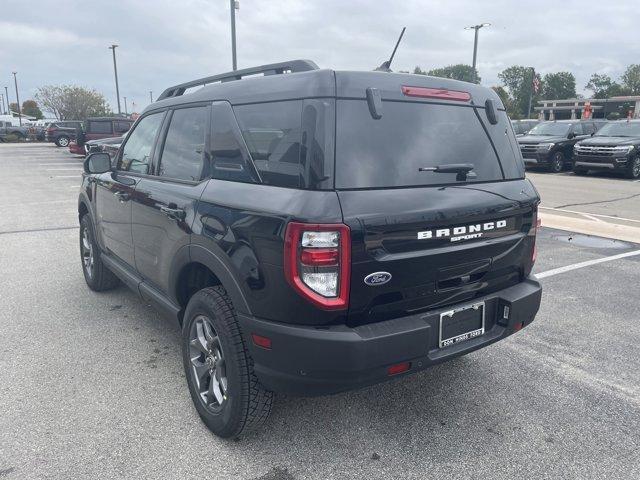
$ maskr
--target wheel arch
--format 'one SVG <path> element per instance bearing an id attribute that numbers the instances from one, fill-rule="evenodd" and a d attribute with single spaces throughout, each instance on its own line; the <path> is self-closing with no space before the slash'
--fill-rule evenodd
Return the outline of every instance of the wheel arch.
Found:
<path id="1" fill-rule="evenodd" d="M 181 308 L 182 313 L 189 299 L 196 291 L 210 286 L 221 285 L 229 295 L 237 312 L 251 315 L 251 309 L 245 295 L 230 266 L 218 255 L 211 250 L 201 245 L 189 245 L 189 257 L 179 256 L 172 268 L 170 283 L 170 293 Z"/>

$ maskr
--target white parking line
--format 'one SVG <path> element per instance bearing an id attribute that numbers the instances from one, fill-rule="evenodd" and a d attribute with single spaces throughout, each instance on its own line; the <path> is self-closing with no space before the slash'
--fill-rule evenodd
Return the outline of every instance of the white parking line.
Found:
<path id="1" fill-rule="evenodd" d="M 51 178 L 76 178 L 76 179 L 80 176 L 78 175 L 57 175 L 59 176 L 54 176 Z"/>
<path id="2" fill-rule="evenodd" d="M 561 212 L 577 214 L 588 217 L 592 217 L 607 218 L 624 221 L 631 222 L 640 223 L 640 220 L 635 219 L 631 219 L 617 216 L 613 216 L 601 214 L 588 213 L 570 210 L 550 207 L 544 207 L 540 206 L 539 209 L 556 211 Z"/>
<path id="3" fill-rule="evenodd" d="M 56 162 L 54 163 L 40 163 L 37 165 L 42 166 L 47 166 L 66 165 L 75 165 L 81 167 L 82 165 L 81 163 L 77 162 Z"/>
<path id="4" fill-rule="evenodd" d="M 75 171 L 80 172 L 83 170 L 77 167 L 75 168 L 48 168 L 44 170 L 47 171 L 54 171 L 52 172 L 61 171 Z"/>
<path id="5" fill-rule="evenodd" d="M 633 251 L 611 256 L 587 261 L 574 264 L 550 270 L 536 274 L 536 277 L 539 279 L 548 277 L 574 270 L 598 264 L 612 261 L 624 258 L 640 255 L 640 250 Z"/>

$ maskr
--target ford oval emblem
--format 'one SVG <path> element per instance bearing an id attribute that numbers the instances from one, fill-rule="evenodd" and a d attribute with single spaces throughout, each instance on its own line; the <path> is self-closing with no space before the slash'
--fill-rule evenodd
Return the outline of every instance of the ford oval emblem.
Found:
<path id="1" fill-rule="evenodd" d="M 364 279 L 365 284 L 372 286 L 376 286 L 385 284 L 391 280 L 392 276 L 389 272 L 375 272 L 366 276 Z"/>

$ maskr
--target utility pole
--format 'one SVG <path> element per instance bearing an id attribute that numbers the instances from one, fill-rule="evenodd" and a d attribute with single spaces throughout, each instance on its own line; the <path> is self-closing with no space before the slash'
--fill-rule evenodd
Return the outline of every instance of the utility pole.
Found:
<path id="1" fill-rule="evenodd" d="M 124 103 L 125 115 L 127 115 L 128 114 L 127 109 L 127 98 L 126 96 L 122 97 L 124 98 Z"/>
<path id="2" fill-rule="evenodd" d="M 150 97 L 150 102 L 153 103 L 153 98 L 152 91 L 149 91 Z"/>
<path id="3" fill-rule="evenodd" d="M 0 94 L 1 108 L 2 115 L 6 113 L 4 103 L 4 94 Z"/>
<path id="4" fill-rule="evenodd" d="M 534 93 L 534 89 L 535 69 L 532 67 L 530 67 L 531 72 L 530 87 L 530 93 L 528 103 L 527 118 L 530 118 L 531 114 L 532 102 L 532 98 Z"/>
<path id="5" fill-rule="evenodd" d="M 20 103 L 19 98 L 17 82 L 17 72 L 12 72 L 14 79 L 16 98 L 17 102 L 17 106 L 19 118 L 19 125 L 22 126 L 21 111 Z"/>
<path id="6" fill-rule="evenodd" d="M 3 88 L 5 89 L 6 107 L 6 111 L 8 115 L 12 115 L 11 114 L 9 103 L 8 87 L 6 86 Z"/>
<path id="7" fill-rule="evenodd" d="M 232 53 L 232 65 L 233 71 L 237 70 L 236 42 L 235 12 L 235 10 L 239 10 L 239 0 L 230 0 L 231 28 Z"/>
<path id="8" fill-rule="evenodd" d="M 465 27 L 465 30 L 469 30 L 473 29 L 475 32 L 474 36 L 474 40 L 473 59 L 472 64 L 474 75 L 476 71 L 477 57 L 478 33 L 481 28 L 490 26 L 490 23 L 484 23 L 476 25 Z"/>
<path id="9" fill-rule="evenodd" d="M 117 98 L 118 114 L 121 114 L 120 98 L 119 93 L 118 77 L 115 50 L 118 46 L 117 44 L 113 44 L 108 48 L 112 50 L 115 79 L 116 91 Z"/>

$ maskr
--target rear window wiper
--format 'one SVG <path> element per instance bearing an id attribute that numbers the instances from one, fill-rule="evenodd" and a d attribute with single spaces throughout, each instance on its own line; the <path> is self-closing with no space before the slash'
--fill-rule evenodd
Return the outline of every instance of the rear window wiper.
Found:
<path id="1" fill-rule="evenodd" d="M 460 181 L 464 181 L 470 178 L 476 178 L 477 175 L 473 172 L 474 168 L 474 165 L 469 163 L 462 164 L 445 164 L 439 165 L 432 167 L 421 167 L 417 170 L 420 172 L 449 173 L 456 173 L 457 175 L 456 180 Z"/>

